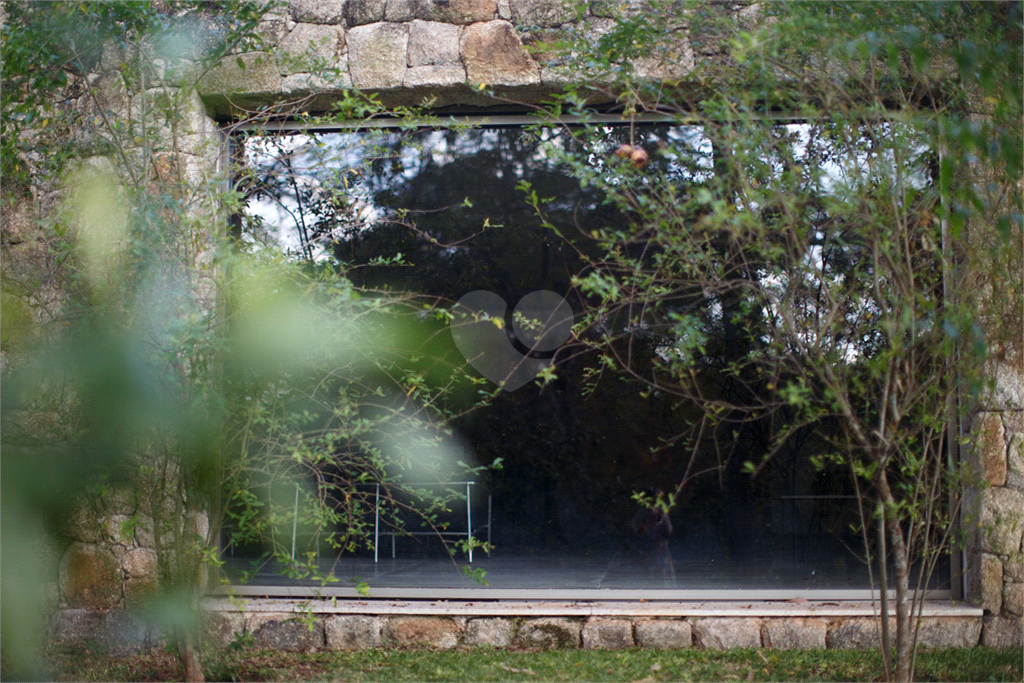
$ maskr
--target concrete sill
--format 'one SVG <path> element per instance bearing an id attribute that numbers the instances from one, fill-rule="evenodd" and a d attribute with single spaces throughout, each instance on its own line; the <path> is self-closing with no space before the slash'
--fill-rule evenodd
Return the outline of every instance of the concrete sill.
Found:
<path id="1" fill-rule="evenodd" d="M 847 601 L 841 600 L 807 601 L 796 600 L 780 601 L 562 601 L 504 600 L 495 601 L 401 600 L 373 599 L 304 600 L 275 598 L 238 599 L 235 604 L 225 598 L 207 598 L 202 605 L 207 612 L 281 613 L 286 612 L 325 614 L 358 614 L 420 616 L 491 616 L 514 617 L 548 616 L 591 617 L 853 617 L 876 616 L 881 607 L 868 601 Z M 976 607 L 937 600 L 925 602 L 922 614 L 927 617 L 982 617 L 983 609 Z"/>

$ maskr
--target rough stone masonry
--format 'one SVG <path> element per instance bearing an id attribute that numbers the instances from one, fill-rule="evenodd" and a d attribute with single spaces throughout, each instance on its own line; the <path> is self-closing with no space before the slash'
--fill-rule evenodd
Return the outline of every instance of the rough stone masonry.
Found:
<path id="1" fill-rule="evenodd" d="M 444 649 L 475 647 L 549 649 L 620 649 L 641 647 L 654 649 L 759 647 L 779 649 L 863 649 L 879 647 L 878 625 L 869 602 L 838 606 L 836 602 L 771 605 L 752 603 L 694 603 L 638 604 L 632 615 L 624 616 L 622 604 L 521 602 L 491 603 L 486 608 L 477 603 L 382 601 L 377 614 L 359 612 L 371 608 L 368 601 L 311 601 L 299 605 L 296 601 L 259 599 L 248 604 L 244 612 L 225 600 L 208 602 L 206 627 L 209 643 L 222 648 L 247 636 L 259 646 L 299 651 L 315 649 L 354 650 L 381 647 Z M 968 647 L 978 645 L 983 625 L 977 609 L 929 603 L 925 608 L 920 635 L 921 647 Z"/>
<path id="2" fill-rule="evenodd" d="M 493 106 L 505 99 L 526 103 L 537 102 L 571 80 L 565 59 L 538 49 L 570 30 L 594 39 L 614 26 L 613 15 L 632 3 L 591 3 L 582 14 L 562 0 L 293 0 L 285 10 L 264 22 L 263 31 L 276 38 L 281 47 L 297 56 L 313 56 L 321 66 L 333 69 L 333 78 L 297 70 L 265 53 L 243 57 L 244 67 L 231 60 L 205 77 L 199 90 L 212 115 L 228 115 L 235 106 L 253 109 L 268 102 L 292 100 L 316 93 L 309 110 L 327 109 L 333 96 L 350 87 L 377 94 L 388 105 Z M 689 37 L 682 32 L 670 51 L 635 64 L 640 77 L 677 81 L 685 78 L 694 65 L 694 54 Z M 706 49 L 716 49 L 702 41 L 697 42 Z M 480 92 L 484 85 L 494 96 Z"/>

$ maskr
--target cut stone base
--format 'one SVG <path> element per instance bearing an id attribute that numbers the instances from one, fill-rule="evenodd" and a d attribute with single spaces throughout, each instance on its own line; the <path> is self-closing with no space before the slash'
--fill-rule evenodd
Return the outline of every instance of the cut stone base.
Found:
<path id="1" fill-rule="evenodd" d="M 328 618 L 324 621 L 326 647 L 333 650 L 358 650 L 379 647 L 382 641 L 382 633 L 383 623 L 381 619 L 376 617 L 360 615 L 341 615 Z"/>
<path id="2" fill-rule="evenodd" d="M 480 619 L 471 619 L 468 623 L 464 635 L 463 644 L 467 646 L 479 646 L 501 648 L 509 646 L 512 642 L 515 632 L 514 620 L 501 618 L 482 618 Z"/>
<path id="3" fill-rule="evenodd" d="M 804 618 L 788 618 L 786 619 L 768 619 L 762 625 L 762 640 L 764 647 L 784 650 L 826 648 L 826 641 L 827 625 L 824 619 Z"/>
<path id="4" fill-rule="evenodd" d="M 843 620 L 839 620 L 830 625 L 827 635 L 827 645 L 829 649 L 868 649 L 880 647 L 880 627 L 877 619 L 868 617 L 856 617 Z"/>
<path id="5" fill-rule="evenodd" d="M 151 628 L 143 621 L 130 613 L 119 610 L 104 611 L 81 609 L 68 609 L 56 612 L 50 622 L 48 634 L 51 641 L 64 644 L 83 644 L 96 645 L 106 649 L 113 654 L 126 654 L 147 650 L 158 640 L 155 630 Z"/>
<path id="6" fill-rule="evenodd" d="M 385 625 L 383 631 L 384 637 L 387 642 L 399 647 L 447 649 L 454 648 L 458 643 L 458 629 L 454 621 L 448 618 L 428 617 L 396 617 L 389 620 Z"/>
<path id="7" fill-rule="evenodd" d="M 668 649 L 689 648 L 692 644 L 691 622 L 681 619 L 645 619 L 636 621 L 635 628 L 635 636 L 637 645 L 646 648 Z"/>
<path id="8" fill-rule="evenodd" d="M 957 618 L 922 618 L 918 636 L 918 643 L 920 647 L 929 648 L 945 648 L 954 647 L 961 648 L 978 646 L 983 624 L 977 618 Z"/>
<path id="9" fill-rule="evenodd" d="M 245 627 L 245 620 L 243 614 L 238 612 L 212 612 L 205 615 L 204 620 L 204 627 L 207 643 L 215 648 L 224 648 L 228 646 L 244 633 Z"/>
<path id="10" fill-rule="evenodd" d="M 259 646 L 269 649 L 298 652 L 318 650 L 324 648 L 324 626 L 321 620 L 313 620 L 312 628 L 295 613 L 266 613 L 248 616 L 247 629 Z"/>
<path id="11" fill-rule="evenodd" d="M 525 620 L 521 625 L 515 641 L 518 646 L 534 648 L 547 649 L 580 648 L 581 638 L 581 627 L 578 622 L 567 618 L 552 617 L 531 619 Z"/>
<path id="12" fill-rule="evenodd" d="M 585 649 L 594 650 L 605 650 L 629 648 L 634 646 L 633 631 L 633 623 L 627 619 L 588 618 L 582 628 L 582 644 Z"/>
<path id="13" fill-rule="evenodd" d="M 1024 643 L 1024 629 L 1022 629 L 1022 620 L 1018 618 L 1010 618 L 990 616 L 985 616 L 982 629 L 981 644 L 986 646 L 1003 648 L 1008 647 L 1021 647 Z"/>
<path id="14" fill-rule="evenodd" d="M 692 631 L 694 645 L 701 648 L 712 649 L 748 648 L 761 646 L 761 620 L 752 618 L 704 618 L 693 624 Z"/>
<path id="15" fill-rule="evenodd" d="M 767 602 L 762 605 L 716 604 L 638 603 L 633 611 L 618 603 L 473 603 L 381 601 L 377 603 L 323 601 L 322 608 L 304 601 L 281 599 L 255 599 L 242 610 L 225 600 L 210 600 L 204 617 L 205 643 L 220 648 L 229 646 L 244 633 L 258 647 L 290 651 L 355 650 L 383 647 L 448 649 L 458 647 L 610 650 L 636 647 L 666 649 L 695 647 L 713 649 L 764 647 L 779 649 L 862 649 L 878 647 L 878 618 L 870 616 L 870 605 L 828 603 L 809 607 Z M 980 643 L 999 647 L 1020 646 L 1022 637 L 1021 619 L 1005 615 L 982 617 L 980 608 L 936 603 L 927 605 L 919 634 L 920 645 L 927 648 L 970 647 Z M 48 629 L 51 641 L 59 643 L 93 643 L 124 653 L 146 648 L 161 640 L 155 628 L 123 610 L 62 609 L 53 616 Z M 547 610 L 546 617 L 530 610 Z M 361 613 L 374 608 L 378 613 Z"/>

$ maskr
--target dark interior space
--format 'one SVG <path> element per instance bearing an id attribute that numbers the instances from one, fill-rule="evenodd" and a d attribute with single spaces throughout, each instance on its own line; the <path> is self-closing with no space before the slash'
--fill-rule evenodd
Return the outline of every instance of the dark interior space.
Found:
<path id="1" fill-rule="evenodd" d="M 743 468 L 768 450 L 779 425 L 769 420 L 721 420 L 707 429 L 694 405 L 651 391 L 643 381 L 601 374 L 601 360 L 570 342 L 552 354 L 558 377 L 545 385 L 533 382 L 457 419 L 452 426 L 477 466 L 500 460 L 502 467 L 452 479 L 473 479 L 468 524 L 463 491 L 456 491 L 445 524 L 451 536 L 390 535 L 386 523 L 378 540 L 378 562 L 369 546 L 335 557 L 297 531 L 299 551 L 318 549 L 321 565 L 345 583 L 357 577 L 372 587 L 471 587 L 479 584 L 459 571 L 467 559 L 461 552 L 454 563 L 446 550 L 471 523 L 474 537 L 492 541 L 492 552 L 475 551 L 473 566 L 483 568 L 490 588 L 868 588 L 869 581 L 851 476 L 847 469 L 827 464 L 815 469 L 809 460 L 824 449 L 821 423 L 796 434 L 755 477 Z M 454 302 L 474 289 L 495 292 L 511 307 L 531 291 L 550 290 L 563 296 L 578 314 L 587 298 L 572 282 L 601 253 L 591 233 L 628 219 L 592 188 L 584 188 L 557 163 L 558 150 L 581 144 L 566 130 L 489 127 L 454 130 L 343 132 L 320 135 L 305 160 L 292 150 L 290 172 L 316 176 L 321 186 L 346 187 L 347 202 L 329 201 L 312 189 L 302 197 L 285 182 L 267 185 L 253 230 L 293 246 L 297 255 L 344 264 L 353 283 L 368 290 L 409 291 L 432 301 Z M 596 159 L 627 140 L 655 151 L 667 136 L 691 136 L 693 154 L 688 160 L 652 154 L 652 169 L 677 176 L 680 183 L 698 183 L 714 162 L 697 129 L 653 125 L 604 128 L 604 148 L 592 150 Z M 737 388 L 717 370 L 752 347 L 729 323 L 734 317 L 727 300 L 702 311 L 708 341 L 700 372 L 704 388 L 726 397 Z M 459 352 L 439 322 L 432 352 L 439 368 L 460 362 Z M 638 493 L 653 498 L 671 492 L 677 499 L 666 522 L 637 502 Z M 664 352 L 658 337 L 635 334 L 639 360 Z M 245 568 L 260 549 L 238 546 L 228 556 L 228 567 Z M 250 582 L 264 585 L 293 581 L 264 566 Z M 540 199 L 547 227 L 527 200 L 532 189 Z M 279 162 L 268 152 L 252 156 L 269 171 Z M 272 194 L 292 212 L 270 212 Z M 948 570 L 935 572 L 936 588 L 948 582 Z M 699 297 L 683 296 L 679 306 L 699 306 Z M 453 397 L 471 404 L 472 393 Z M 381 262 L 400 254 L 402 263 Z"/>

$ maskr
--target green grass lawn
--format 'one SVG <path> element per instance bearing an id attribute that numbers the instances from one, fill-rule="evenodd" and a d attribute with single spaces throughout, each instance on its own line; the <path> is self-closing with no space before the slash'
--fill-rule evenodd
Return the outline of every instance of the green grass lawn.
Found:
<path id="1" fill-rule="evenodd" d="M 206 652 L 203 662 L 207 679 L 213 681 L 642 681 L 646 683 L 673 681 L 880 681 L 881 659 L 879 651 L 674 650 L 583 651 L 579 650 L 540 651 L 475 649 L 443 651 L 405 650 L 374 650 L 355 652 L 322 652 L 303 654 L 253 649 Z M 176 656 L 167 650 L 116 658 L 92 649 L 63 647 L 49 651 L 49 675 L 60 681 L 152 681 L 180 680 L 181 672 Z M 920 651 L 915 675 L 919 681 L 1021 681 L 1024 676 L 1024 648 L 997 649 L 973 648 Z"/>

